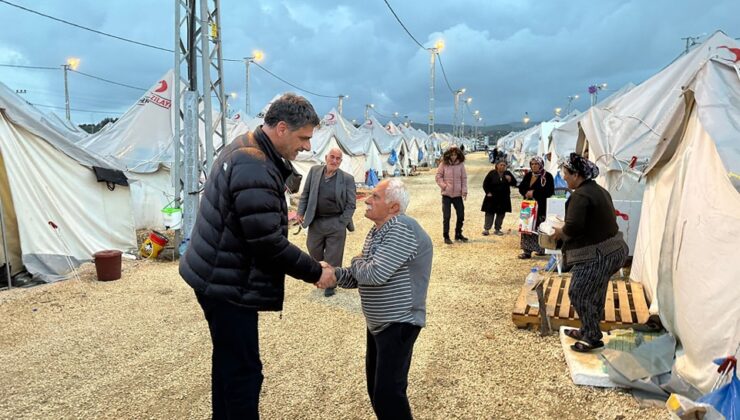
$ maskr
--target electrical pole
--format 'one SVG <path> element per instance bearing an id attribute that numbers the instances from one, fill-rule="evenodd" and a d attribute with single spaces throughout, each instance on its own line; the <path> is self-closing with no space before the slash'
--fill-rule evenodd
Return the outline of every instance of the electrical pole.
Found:
<path id="1" fill-rule="evenodd" d="M 176 231 L 176 244 L 186 241 L 190 236 L 196 217 L 203 180 L 207 179 L 215 154 L 213 142 L 214 134 L 221 135 L 221 144 L 226 145 L 225 128 L 226 109 L 223 83 L 220 17 L 220 0 L 175 0 L 175 53 L 174 108 L 177 116 L 174 122 L 174 160 L 172 168 L 172 180 L 174 187 L 174 207 L 182 209 L 182 224 Z M 220 114 L 218 125 L 213 127 L 212 101 L 215 96 L 218 103 Z M 184 65 L 187 70 L 186 82 L 182 84 L 181 69 Z M 203 123 L 203 139 L 199 138 L 199 124 Z M 199 57 L 201 66 L 200 85 L 198 81 L 198 61 Z M 196 1 L 200 1 L 199 13 L 196 5 Z"/>

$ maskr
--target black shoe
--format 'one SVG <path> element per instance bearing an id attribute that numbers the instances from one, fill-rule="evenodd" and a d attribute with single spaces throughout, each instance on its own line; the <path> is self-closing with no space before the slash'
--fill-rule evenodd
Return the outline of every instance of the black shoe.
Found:
<path id="1" fill-rule="evenodd" d="M 335 289 L 336 288 L 328 288 L 324 290 L 324 295 L 325 297 L 329 297 L 334 295 L 336 294 Z"/>
<path id="2" fill-rule="evenodd" d="M 531 253 L 525 252 L 524 252 L 517 256 L 517 258 L 522 259 L 530 259 L 531 257 Z"/>
<path id="3" fill-rule="evenodd" d="M 469 241 L 470 240 L 462 235 L 458 235 L 460 236 L 456 236 L 455 239 L 457 241 L 464 242 L 464 243 Z"/>
<path id="4" fill-rule="evenodd" d="M 444 238 L 444 240 L 445 244 L 449 244 L 447 245 L 453 244 L 453 241 L 449 238 Z"/>

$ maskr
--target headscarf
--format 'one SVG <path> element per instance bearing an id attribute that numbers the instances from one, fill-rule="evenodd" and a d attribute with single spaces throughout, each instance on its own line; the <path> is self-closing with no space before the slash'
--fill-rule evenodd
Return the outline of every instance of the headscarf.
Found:
<path id="1" fill-rule="evenodd" d="M 575 153 L 570 153 L 569 157 L 562 165 L 571 172 L 580 174 L 586 180 L 595 179 L 599 174 L 599 169 L 594 163 L 583 157 Z"/>
<path id="2" fill-rule="evenodd" d="M 542 177 L 545 174 L 544 161 L 540 156 L 534 156 L 530 161 L 530 169 L 533 162 L 539 164 L 539 168 L 541 168 L 536 172 L 532 172 L 535 174 L 534 175 Z"/>

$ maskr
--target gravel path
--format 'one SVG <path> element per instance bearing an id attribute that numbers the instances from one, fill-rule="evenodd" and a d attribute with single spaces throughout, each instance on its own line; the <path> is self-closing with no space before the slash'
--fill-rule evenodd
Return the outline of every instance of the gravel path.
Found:
<path id="1" fill-rule="evenodd" d="M 206 323 L 189 287 L 178 276 L 176 262 L 125 261 L 122 280 L 106 283 L 96 282 L 92 264 L 83 267 L 81 280 L 0 292 L 0 366 L 0 418 L 131 418 L 208 418 L 210 413 L 210 341 Z M 519 261 L 515 217 L 508 214 L 504 227 L 513 231 L 502 237 L 482 237 L 481 181 L 491 167 L 482 153 L 468 155 L 470 197 L 466 203 L 466 235 L 472 239 L 468 244 L 445 245 L 442 240 L 440 199 L 431 170 L 406 180 L 413 196 L 408 213 L 419 220 L 434 240 L 435 256 L 428 301 L 428 324 L 417 341 L 410 376 L 409 396 L 415 416 L 420 419 L 644 419 L 669 418 L 664 409 L 642 409 L 628 393 L 572 385 L 557 337 L 540 338 L 537 332 L 516 329 L 511 320 L 511 309 L 532 261 Z M 336 297 L 324 298 L 320 291 L 302 282 L 288 279 L 284 312 L 260 314 L 260 335 L 265 377 L 260 407 L 264 419 L 374 419 L 365 390 L 364 375 L 365 328 L 356 291 L 338 290 Z M 363 217 L 365 203 L 358 203 L 357 230 L 348 237 L 345 261 L 358 253 L 371 223 Z M 305 248 L 305 232 L 290 239 Z"/>

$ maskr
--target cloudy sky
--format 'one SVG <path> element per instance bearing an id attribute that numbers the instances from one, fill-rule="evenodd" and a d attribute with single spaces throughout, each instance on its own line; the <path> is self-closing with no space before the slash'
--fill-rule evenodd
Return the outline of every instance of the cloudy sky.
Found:
<path id="1" fill-rule="evenodd" d="M 465 88 L 473 99 L 470 110 L 479 110 L 487 125 L 521 120 L 525 111 L 535 120 L 552 117 L 554 107 L 565 107 L 571 94 L 582 96 L 572 106 L 582 110 L 589 104 L 587 86 L 602 83 L 615 90 L 629 82 L 640 83 L 676 58 L 685 49 L 684 37 L 705 37 L 720 29 L 732 37 L 740 37 L 740 0 L 604 0 L 600 1 L 468 0 L 387 0 L 413 36 L 427 48 L 440 38 L 446 43 L 440 57 L 452 89 Z M 240 59 L 258 48 L 266 53 L 262 66 L 301 88 L 326 96 L 350 95 L 344 106 L 345 117 L 362 119 L 365 104 L 373 103 L 381 122 L 396 111 L 416 122 L 426 122 L 429 108 L 429 52 L 420 48 L 400 26 L 383 0 L 221 0 L 224 58 Z M 14 7 L 10 3 L 103 32 L 172 50 L 174 43 L 174 0 L 0 0 L 0 64 L 59 68 L 69 57 L 80 57 L 80 72 L 135 87 L 150 88 L 173 64 L 173 54 L 105 37 Z M 78 123 L 95 122 L 107 116 L 120 116 L 143 92 L 70 73 L 69 82 L 73 119 Z M 0 67 L 0 81 L 12 89 L 25 90 L 25 99 L 64 116 L 63 71 Z M 250 85 L 252 109 L 260 108 L 280 91 L 298 91 L 253 66 Z M 438 65 L 436 85 L 436 122 L 451 123 L 453 118 L 453 97 Z M 225 91 L 237 93 L 234 108 L 244 109 L 244 63 L 228 62 L 224 64 Z M 336 105 L 337 100 L 306 94 L 321 115 Z"/>

